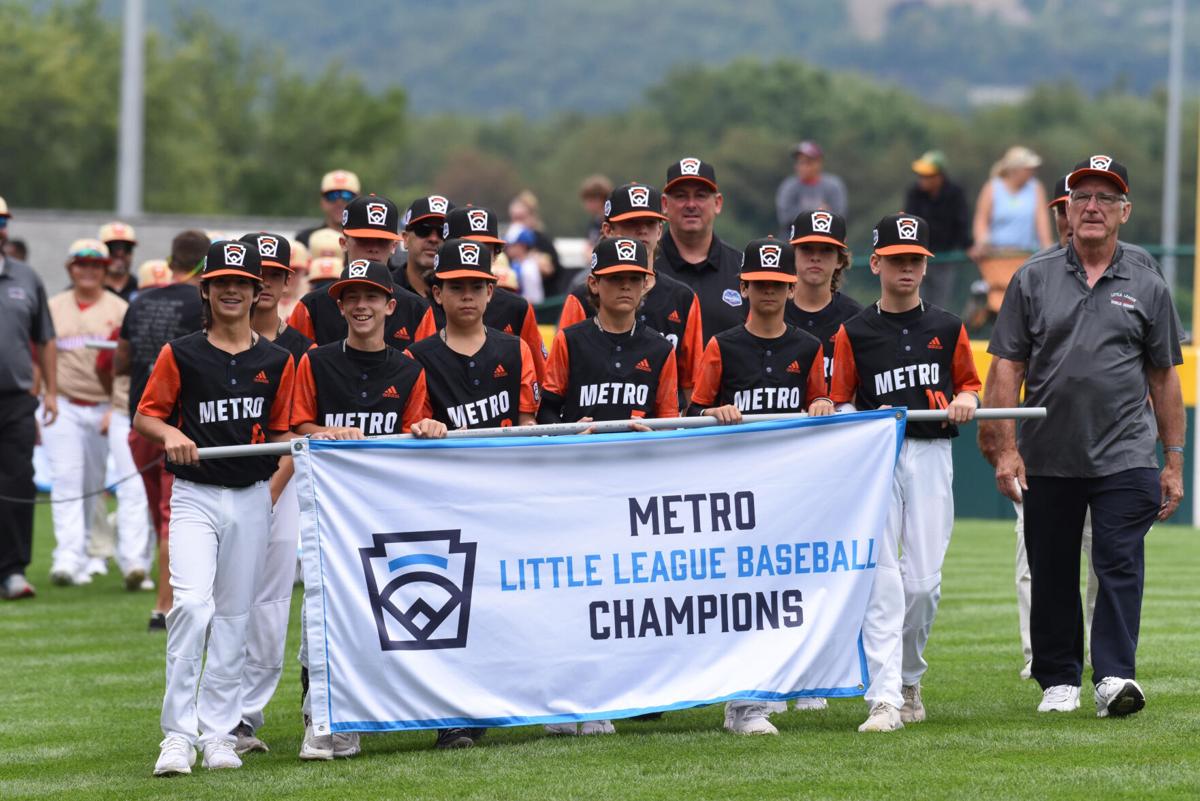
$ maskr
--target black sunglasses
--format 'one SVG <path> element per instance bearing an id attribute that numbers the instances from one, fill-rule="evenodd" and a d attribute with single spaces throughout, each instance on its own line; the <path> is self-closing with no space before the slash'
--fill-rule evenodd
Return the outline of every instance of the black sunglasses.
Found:
<path id="1" fill-rule="evenodd" d="M 424 239 L 429 237 L 435 232 L 441 235 L 443 225 L 425 222 L 417 222 L 408 227 L 408 230 L 415 234 L 419 238 Z"/>

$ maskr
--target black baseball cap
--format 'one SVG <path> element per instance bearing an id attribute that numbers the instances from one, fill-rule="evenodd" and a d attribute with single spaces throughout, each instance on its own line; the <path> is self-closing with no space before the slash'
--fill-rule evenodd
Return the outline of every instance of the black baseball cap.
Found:
<path id="1" fill-rule="evenodd" d="M 1062 176 L 1055 183 L 1052 196 L 1047 205 L 1049 209 L 1061 204 L 1065 205 L 1069 199 L 1069 191 L 1067 187 L 1067 176 Z"/>
<path id="2" fill-rule="evenodd" d="M 627 220 L 651 218 L 661 220 L 668 219 L 661 213 L 662 197 L 660 191 L 648 185 L 634 182 L 618 187 L 612 191 L 604 205 L 604 217 L 607 222 L 619 222 Z"/>
<path id="3" fill-rule="evenodd" d="M 630 272 L 650 275 L 648 251 L 641 241 L 629 238 L 609 238 L 600 239 L 593 248 L 591 259 L 591 275 L 605 275 Z"/>
<path id="4" fill-rule="evenodd" d="M 791 245 L 806 243 L 822 243 L 831 244 L 842 248 L 846 248 L 846 222 L 842 216 L 826 210 L 800 211 L 791 224 L 789 239 Z"/>
<path id="5" fill-rule="evenodd" d="M 789 283 L 794 283 L 798 280 L 794 270 L 794 261 L 784 243 L 771 237 L 749 241 L 743 252 L 740 275 L 741 281 L 771 281 Z"/>
<path id="6" fill-rule="evenodd" d="M 294 272 L 291 263 L 291 245 L 287 238 L 276 234 L 264 232 L 246 234 L 240 238 L 240 242 L 254 245 L 259 252 L 261 267 L 273 267 Z"/>
<path id="7" fill-rule="evenodd" d="M 453 203 L 443 196 L 437 194 L 418 198 L 411 203 L 404 215 L 402 222 L 403 227 L 407 230 L 414 224 L 423 221 L 442 223 L 449 211 L 455 208 Z"/>
<path id="8" fill-rule="evenodd" d="M 1094 155 L 1077 163 L 1067 178 L 1067 186 L 1071 187 L 1078 179 L 1088 176 L 1095 176 L 1105 178 L 1111 181 L 1119 187 L 1122 193 L 1129 193 L 1129 187 L 1128 171 L 1125 166 L 1106 155 Z"/>
<path id="9" fill-rule="evenodd" d="M 448 211 L 443 228 L 443 240 L 462 238 L 478 242 L 502 245 L 507 243 L 498 236 L 498 222 L 495 215 L 486 208 L 469 205 Z"/>
<path id="10" fill-rule="evenodd" d="M 254 244 L 228 240 L 221 240 L 212 243 L 209 247 L 199 279 L 203 281 L 223 276 L 234 276 L 246 278 L 260 283 L 262 279 L 261 262 L 258 250 Z"/>
<path id="11" fill-rule="evenodd" d="M 387 265 L 380 262 L 361 259 L 350 261 L 343 271 L 341 278 L 329 286 L 327 290 L 329 296 L 335 299 L 339 299 L 345 289 L 352 285 L 361 285 L 378 289 L 390 296 L 395 292 L 391 273 Z"/>
<path id="12" fill-rule="evenodd" d="M 685 157 L 669 166 L 667 172 L 667 181 L 663 189 L 663 193 L 669 193 L 672 187 L 676 184 L 691 180 L 698 181 L 706 184 L 714 191 L 719 191 L 715 174 L 715 169 L 709 164 L 696 157 Z"/>
<path id="13" fill-rule="evenodd" d="M 371 194 L 358 196 L 349 202 L 343 211 L 342 218 L 342 233 L 346 236 L 395 240 L 399 240 L 399 213 L 396 205 L 387 198 Z"/>
<path id="14" fill-rule="evenodd" d="M 482 279 L 495 282 L 497 278 L 491 273 L 492 253 L 490 248 L 482 246 L 487 243 L 464 238 L 451 238 L 442 243 L 435 258 L 434 278 L 439 280 L 462 279 Z"/>
<path id="15" fill-rule="evenodd" d="M 929 250 L 930 240 L 930 230 L 927 221 L 915 215 L 901 213 L 886 216 L 877 223 L 873 232 L 873 245 L 875 254 L 883 256 L 913 254 L 931 257 L 936 255 Z"/>

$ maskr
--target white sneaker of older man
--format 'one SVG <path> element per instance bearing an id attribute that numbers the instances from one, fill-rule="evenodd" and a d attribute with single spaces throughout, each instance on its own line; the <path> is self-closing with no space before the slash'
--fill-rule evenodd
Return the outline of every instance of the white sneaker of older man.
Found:
<path id="1" fill-rule="evenodd" d="M 1055 685 L 1044 689 L 1043 698 L 1037 709 L 1038 712 L 1072 712 L 1080 707 L 1080 687 L 1071 685 Z"/>
<path id="2" fill-rule="evenodd" d="M 220 739 L 208 741 L 203 748 L 203 767 L 210 770 L 225 769 L 236 769 L 242 767 L 242 761 L 235 751 L 234 742 Z"/>
<path id="3" fill-rule="evenodd" d="M 828 708 L 828 704 L 827 699 L 818 697 L 802 697 L 795 699 L 794 707 L 795 711 L 808 711 L 823 710 Z"/>
<path id="4" fill-rule="evenodd" d="M 160 753 L 154 768 L 153 775 L 162 777 L 191 774 L 191 767 L 195 763 L 196 753 L 194 746 L 183 736 L 176 734 L 167 736 L 160 744 Z"/>
<path id="5" fill-rule="evenodd" d="M 579 736 L 598 735 L 608 735 L 616 733 L 615 727 L 610 720 L 600 720 L 596 721 L 587 721 L 580 724 L 579 731 Z"/>
<path id="6" fill-rule="evenodd" d="M 748 735 L 778 735 L 778 730 L 768 719 L 770 711 L 766 704 L 758 704 L 736 703 L 731 702 L 726 705 L 726 718 L 725 729 L 735 734 Z"/>
<path id="7" fill-rule="evenodd" d="M 1145 707 L 1145 694 L 1139 684 L 1132 679 L 1125 679 L 1117 677 L 1106 677 L 1097 684 L 1094 694 L 1098 717 L 1120 717 L 1133 714 Z"/>
<path id="8" fill-rule="evenodd" d="M 305 729 L 302 745 L 299 754 L 299 759 L 307 761 L 329 761 L 334 758 L 333 735 L 317 735 L 310 723 Z"/>
<path id="9" fill-rule="evenodd" d="M 890 732 L 904 728 L 904 724 L 897 708 L 885 702 L 879 702 L 872 707 L 866 721 L 858 727 L 858 732 Z"/>
<path id="10" fill-rule="evenodd" d="M 922 701 L 920 684 L 902 686 L 902 696 L 904 701 L 900 711 L 901 720 L 906 724 L 923 722 L 926 717 L 926 712 Z"/>

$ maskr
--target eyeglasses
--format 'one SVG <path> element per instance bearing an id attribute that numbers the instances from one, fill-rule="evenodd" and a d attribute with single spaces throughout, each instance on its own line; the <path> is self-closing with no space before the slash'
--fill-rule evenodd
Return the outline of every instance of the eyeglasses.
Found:
<path id="1" fill-rule="evenodd" d="M 1087 206 L 1094 197 L 1098 205 L 1109 207 L 1113 206 L 1120 202 L 1124 202 L 1125 198 L 1123 195 L 1104 192 L 1092 193 L 1080 191 L 1071 192 L 1069 199 L 1070 203 L 1082 206 Z"/>
<path id="2" fill-rule="evenodd" d="M 423 222 L 419 222 L 412 225 L 407 229 L 419 238 L 424 239 L 429 237 L 434 233 L 441 235 L 442 229 L 441 225 Z"/>
<path id="3" fill-rule="evenodd" d="M 348 202 L 352 200 L 356 197 L 356 193 L 344 189 L 342 190 L 333 190 L 322 193 L 324 199 L 329 202 L 334 202 L 341 201 Z"/>
<path id="4" fill-rule="evenodd" d="M 125 253 L 132 253 L 134 247 L 131 243 L 122 241 L 114 241 L 106 243 L 110 254 Z"/>

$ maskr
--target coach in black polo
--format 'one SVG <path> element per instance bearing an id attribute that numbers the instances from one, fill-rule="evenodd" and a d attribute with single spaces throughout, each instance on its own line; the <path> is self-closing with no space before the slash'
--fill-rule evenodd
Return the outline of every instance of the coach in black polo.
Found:
<path id="1" fill-rule="evenodd" d="M 1026 405 L 1047 407 L 1047 419 L 1024 421 L 1017 436 L 1012 421 L 981 424 L 980 446 L 995 468 L 999 491 L 1025 506 L 1025 538 L 1032 578 L 1032 674 L 1045 692 L 1039 711 L 1070 711 L 1078 707 L 1083 663 L 1083 637 L 1079 582 L 1080 535 L 1086 509 L 1093 513 L 1093 567 L 1100 583 L 1090 639 L 1097 713 L 1100 717 L 1128 715 L 1144 707 L 1144 693 L 1134 678 L 1144 578 L 1143 538 L 1155 520 L 1166 520 L 1181 500 L 1185 417 L 1176 365 L 1182 363 L 1176 317 L 1164 279 L 1118 241 L 1119 228 L 1130 217 L 1129 180 L 1125 167 L 1108 156 L 1096 155 L 1079 163 L 1068 177 L 1069 196 L 1067 210 L 1073 237 L 1066 247 L 1036 255 L 1019 270 L 1009 286 L 988 348 L 994 358 L 987 384 L 986 406 L 1014 407 L 1023 381 Z M 1155 438 L 1165 446 L 1165 467 L 1159 472 Z"/>

